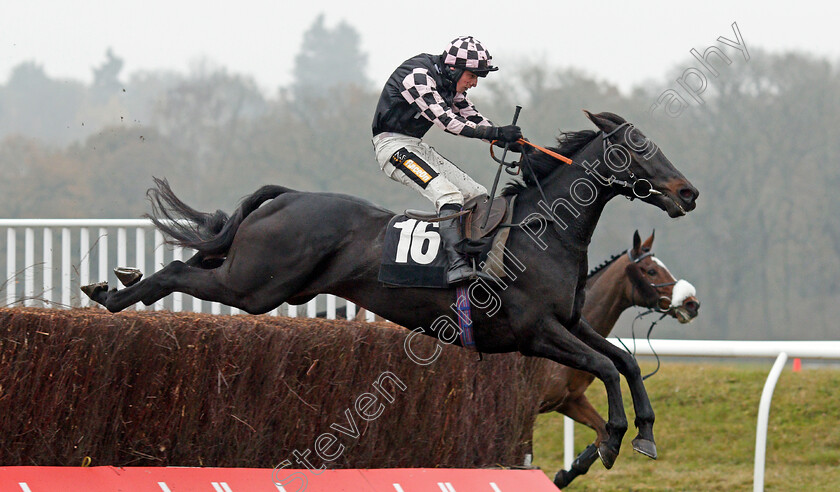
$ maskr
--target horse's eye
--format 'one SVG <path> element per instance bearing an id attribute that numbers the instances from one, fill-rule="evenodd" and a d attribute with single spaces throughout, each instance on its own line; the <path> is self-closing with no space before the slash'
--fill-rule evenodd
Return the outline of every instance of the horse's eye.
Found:
<path id="1" fill-rule="evenodd" d="M 648 275 L 651 276 L 655 276 L 657 273 L 658 272 L 654 269 L 649 269 L 647 272 Z"/>

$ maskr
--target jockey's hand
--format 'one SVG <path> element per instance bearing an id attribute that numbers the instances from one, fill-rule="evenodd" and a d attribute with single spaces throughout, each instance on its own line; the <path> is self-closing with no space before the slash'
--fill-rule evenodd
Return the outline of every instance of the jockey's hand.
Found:
<path id="1" fill-rule="evenodd" d="M 496 133 L 495 139 L 503 143 L 513 143 L 522 138 L 522 133 L 520 127 L 513 125 L 507 125 L 505 126 L 495 127 Z"/>
<path id="2" fill-rule="evenodd" d="M 497 140 L 492 143 L 497 147 L 503 148 L 507 145 L 509 151 L 514 152 L 521 154 L 522 152 L 522 145 L 518 142 L 514 142 L 506 143 L 499 140 Z"/>
<path id="3" fill-rule="evenodd" d="M 494 145 L 498 147 L 503 148 L 507 145 L 508 150 L 512 152 L 519 153 L 523 153 L 523 147 L 520 143 L 516 141 L 507 143 L 503 142 L 500 140 L 494 140 Z"/>

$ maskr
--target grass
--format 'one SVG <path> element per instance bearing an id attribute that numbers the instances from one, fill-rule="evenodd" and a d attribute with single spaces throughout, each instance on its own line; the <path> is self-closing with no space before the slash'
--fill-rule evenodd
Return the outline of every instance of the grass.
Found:
<path id="1" fill-rule="evenodd" d="M 630 428 L 625 436 L 620 455 L 612 470 L 606 470 L 598 460 L 586 475 L 577 478 L 566 490 L 585 491 L 645 491 L 649 490 L 700 491 L 731 491 L 752 490 L 757 413 L 761 392 L 772 362 L 735 363 L 719 364 L 707 362 L 687 363 L 666 361 L 659 373 L 645 382 L 657 416 L 655 430 L 659 459 L 653 461 L 633 451 L 630 442 L 635 435 L 628 388 L 625 383 L 622 388 Z M 804 367 L 801 372 L 793 373 L 789 362 L 776 386 L 770 413 L 766 458 L 765 491 L 838 491 L 840 487 L 840 370 L 828 367 Z M 538 418 L 534 439 L 534 465 L 543 469 L 550 478 L 563 466 L 563 417 L 554 413 Z M 606 400 L 603 385 L 596 381 L 586 395 L 602 415 L 606 415 Z M 575 453 L 581 452 L 595 437 L 594 431 L 575 423 Z M 652 364 L 642 363 L 642 370 L 645 374 L 654 368 Z"/>

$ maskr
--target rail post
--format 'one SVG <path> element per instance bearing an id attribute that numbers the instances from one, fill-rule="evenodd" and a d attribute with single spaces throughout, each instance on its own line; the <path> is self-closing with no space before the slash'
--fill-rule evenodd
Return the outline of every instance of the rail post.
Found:
<path id="1" fill-rule="evenodd" d="M 766 451 L 767 431 L 771 402 L 775 387 L 788 357 L 787 353 L 783 352 L 778 355 L 765 383 L 762 393 L 759 406 L 756 431 L 756 440 L 754 474 L 754 492 L 763 492 L 764 488 L 764 478 Z"/>

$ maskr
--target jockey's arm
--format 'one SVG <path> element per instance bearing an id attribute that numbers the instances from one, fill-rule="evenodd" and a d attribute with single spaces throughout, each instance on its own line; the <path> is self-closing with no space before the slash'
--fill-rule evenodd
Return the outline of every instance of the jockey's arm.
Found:
<path id="1" fill-rule="evenodd" d="M 418 108 L 422 116 L 446 132 L 456 135 L 472 138 L 478 138 L 489 141 L 511 136 L 511 131 L 503 132 L 509 127 L 497 127 L 479 113 L 465 95 L 458 94 L 454 102 L 455 108 L 449 107 L 438 92 L 435 80 L 429 76 L 427 70 L 422 68 L 417 68 L 403 79 L 404 89 L 401 94 L 410 104 Z"/>

